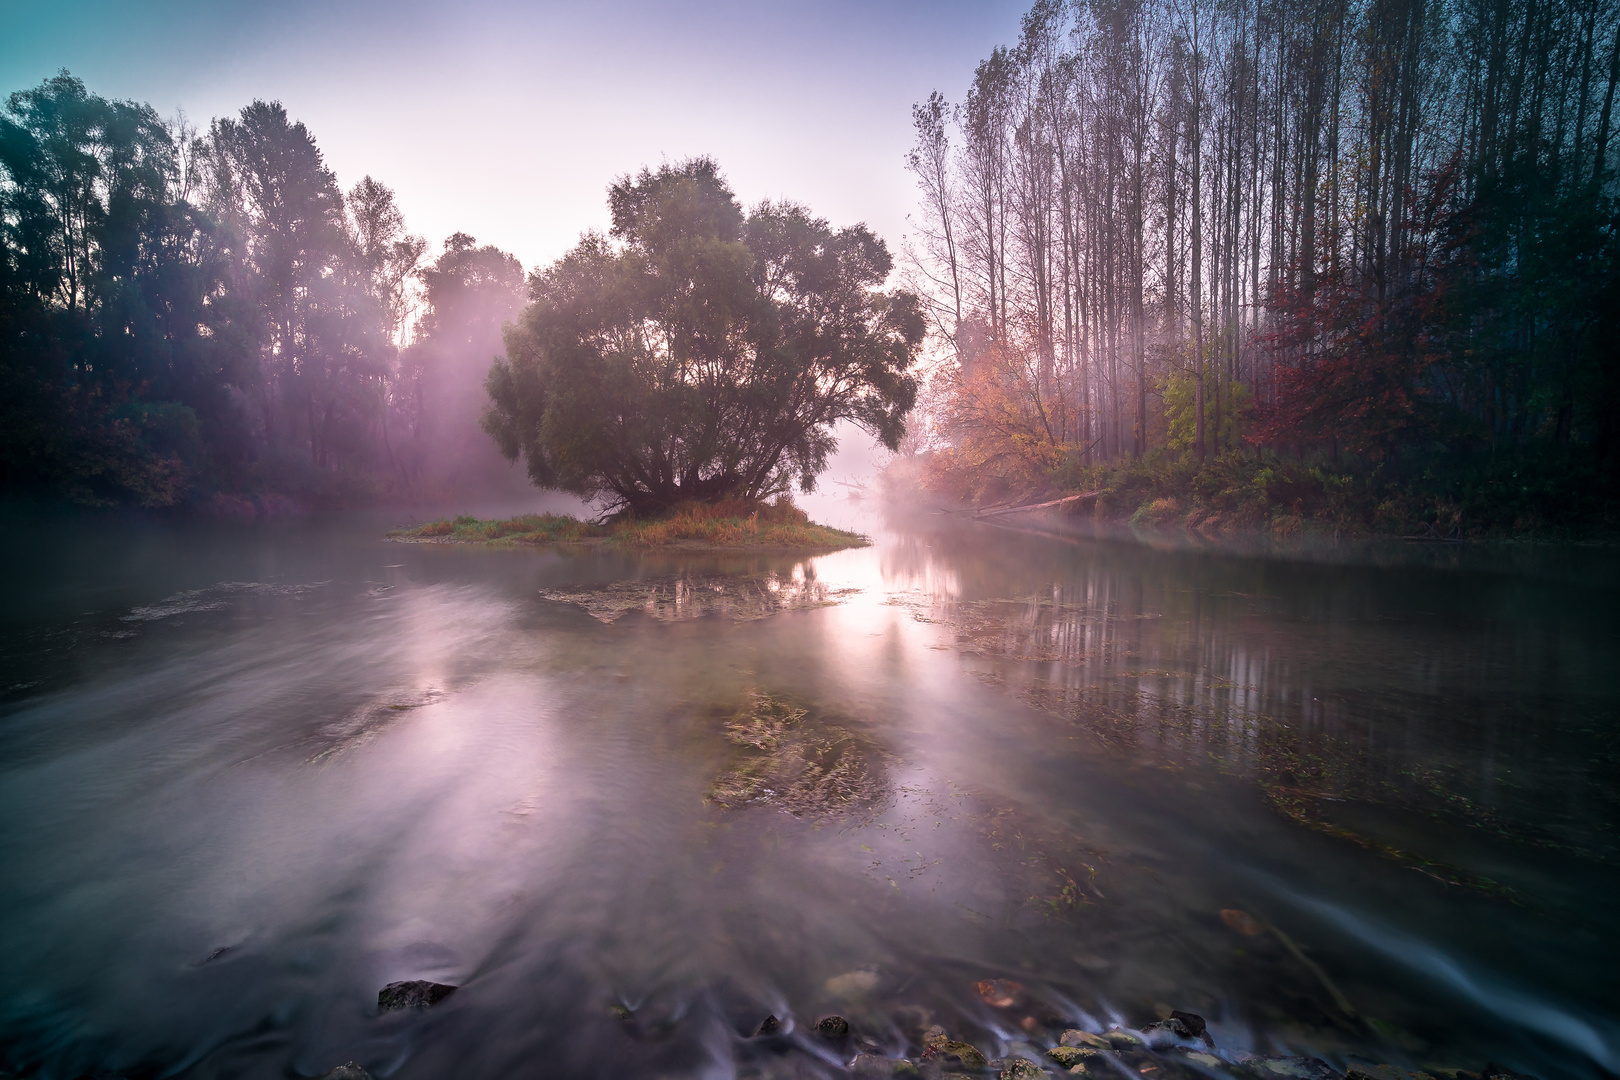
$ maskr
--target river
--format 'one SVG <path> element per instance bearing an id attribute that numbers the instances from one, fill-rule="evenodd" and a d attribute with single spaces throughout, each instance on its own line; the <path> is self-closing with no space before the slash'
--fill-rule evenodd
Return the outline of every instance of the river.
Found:
<path id="1" fill-rule="evenodd" d="M 37 1076 L 312 1077 L 352 1059 L 380 1077 L 835 1076 L 850 1051 L 809 1034 L 818 1016 L 846 1015 L 869 1049 L 915 1054 L 919 1030 L 935 1022 L 993 1055 L 1041 1050 L 1064 1025 L 1141 1027 L 1174 1008 L 1204 1015 L 1217 1049 L 1478 1070 L 1487 1060 L 1549 1080 L 1619 1072 L 1620 654 L 1613 552 L 1560 547 L 1349 547 L 1283 555 L 1096 537 L 1080 526 L 1030 532 L 825 498 L 815 516 L 872 534 L 874 546 L 809 559 L 404 545 L 381 540 L 400 514 L 360 513 L 255 524 L 13 512 L 6 521 L 0 640 L 0 1068 Z M 411 978 L 460 987 L 432 1009 L 378 1014 L 378 989 Z M 784 1023 L 777 1039 L 749 1038 L 767 1014 Z"/>

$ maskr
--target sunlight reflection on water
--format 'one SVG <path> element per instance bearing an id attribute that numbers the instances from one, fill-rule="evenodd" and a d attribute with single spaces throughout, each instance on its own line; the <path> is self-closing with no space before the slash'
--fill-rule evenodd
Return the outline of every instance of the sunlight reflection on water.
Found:
<path id="1" fill-rule="evenodd" d="M 188 1064 L 199 1075 L 312 1075 L 353 1057 L 380 1074 L 506 1076 L 542 1060 L 554 1075 L 757 1073 L 763 1067 L 746 1036 L 767 1012 L 784 1018 L 806 1067 L 833 1076 L 831 1052 L 802 1033 L 832 1010 L 896 1053 L 936 1021 L 1002 1055 L 1051 1025 L 1105 1016 L 1138 1027 L 1171 1005 L 1205 1014 L 1221 1050 L 1305 1051 L 1334 1059 L 1371 1044 L 1388 1060 L 1477 1066 L 1487 1056 L 1545 1075 L 1586 1076 L 1613 1029 L 1591 1021 L 1593 1042 L 1524 1018 L 1586 996 L 1601 1013 L 1616 945 L 1605 929 L 1614 862 L 1612 633 L 1597 594 L 1534 578 L 1267 562 L 850 514 L 876 545 L 813 558 L 504 551 L 387 546 L 364 519 L 265 534 L 201 528 L 148 536 L 115 558 L 72 529 L 57 538 L 66 566 L 99 565 L 100 583 L 22 597 L 5 637 L 0 850 L 0 1051 L 56 1074 Z M 1508 1021 L 1480 1030 L 1477 996 L 1412 977 L 1399 949 L 1369 950 L 1330 912 L 1291 902 L 1255 874 L 1518 987 Z M 376 1016 L 379 986 L 423 977 L 463 987 L 427 1014 Z M 1225 909 L 1252 911 L 1270 932 L 1245 937 L 1221 922 Z M 974 990 L 987 978 L 1020 987 L 1000 1005 Z M 759 700 L 775 701 L 769 722 L 744 721 Z"/>

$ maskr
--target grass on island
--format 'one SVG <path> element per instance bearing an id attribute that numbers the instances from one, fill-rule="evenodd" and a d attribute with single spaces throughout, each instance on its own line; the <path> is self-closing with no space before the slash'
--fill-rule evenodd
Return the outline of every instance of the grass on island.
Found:
<path id="1" fill-rule="evenodd" d="M 610 544 L 635 548 L 679 547 L 683 548 L 829 550 L 866 546 L 867 537 L 810 522 L 808 515 L 784 498 L 771 503 L 730 500 L 713 504 L 687 503 L 654 520 L 627 518 L 600 525 L 560 514 L 529 514 L 503 520 L 483 520 L 464 515 L 391 531 L 388 538 L 408 542 L 477 543 L 501 546 L 560 544 Z"/>

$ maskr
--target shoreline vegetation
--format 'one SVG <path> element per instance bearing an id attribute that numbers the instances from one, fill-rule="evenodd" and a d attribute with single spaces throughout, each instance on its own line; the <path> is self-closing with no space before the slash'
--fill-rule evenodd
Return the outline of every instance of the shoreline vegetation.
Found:
<path id="1" fill-rule="evenodd" d="M 386 539 L 407 543 L 473 544 L 499 547 L 554 545 L 610 545 L 632 548 L 677 548 L 687 550 L 754 550 L 827 552 L 869 545 L 867 536 L 811 522 L 806 513 L 784 498 L 772 503 L 729 500 L 713 504 L 687 503 L 658 518 L 624 517 L 599 524 L 558 514 L 528 514 L 502 520 L 485 520 L 464 515 L 391 530 Z"/>
<path id="2" fill-rule="evenodd" d="M 1083 5 L 1029 4 L 1017 38 L 986 51 L 955 101 L 936 91 L 912 106 L 914 146 L 905 160 L 920 194 L 908 239 L 909 270 L 930 319 L 933 358 L 908 441 L 932 457 L 941 496 L 976 506 L 1104 489 L 1100 516 L 1149 528 L 1380 535 L 1430 540 L 1615 537 L 1620 503 L 1620 140 L 1610 137 L 1620 70 L 1619 8 L 1558 3 L 1497 8 L 1487 24 L 1471 4 L 1407 5 L 1360 2 L 1278 16 L 1240 4 L 1212 22 L 1195 6 L 1152 0 L 1098 19 Z"/>
<path id="3" fill-rule="evenodd" d="M 1374 539 L 1438 542 L 1493 541 L 1614 542 L 1620 535 L 1611 481 L 1590 454 L 1550 454 L 1537 457 L 1460 457 L 1443 463 L 1361 462 L 1303 459 L 1259 450 L 1231 451 L 1199 461 L 1193 456 L 1151 451 L 1141 459 L 1103 465 L 1061 465 L 1043 477 L 990 467 L 966 469 L 954 454 L 924 454 L 892 465 L 887 478 L 891 489 L 914 488 L 950 508 L 1010 524 L 1025 512 L 1040 512 L 1153 532 L 1179 529 L 1219 537 Z"/>

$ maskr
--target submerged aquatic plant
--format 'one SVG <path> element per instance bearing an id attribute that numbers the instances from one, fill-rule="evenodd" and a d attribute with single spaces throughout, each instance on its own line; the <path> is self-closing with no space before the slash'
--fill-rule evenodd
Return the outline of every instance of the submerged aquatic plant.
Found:
<path id="1" fill-rule="evenodd" d="M 812 719 L 809 711 L 764 693 L 751 693 L 748 703 L 725 722 L 726 737 L 737 747 L 729 767 L 709 788 L 708 802 L 729 811 L 753 804 L 768 804 L 797 817 L 822 818 L 872 807 L 888 792 L 884 754 L 871 741 L 846 728 Z"/>

